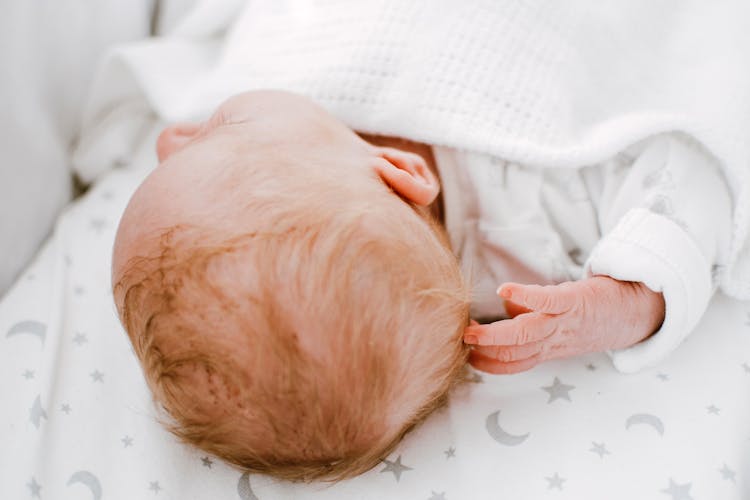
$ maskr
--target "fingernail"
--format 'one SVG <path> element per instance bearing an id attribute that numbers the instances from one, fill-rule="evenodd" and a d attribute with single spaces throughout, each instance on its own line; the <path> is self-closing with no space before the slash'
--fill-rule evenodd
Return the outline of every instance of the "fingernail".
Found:
<path id="1" fill-rule="evenodd" d="M 509 299 L 512 295 L 510 289 L 505 289 L 501 286 L 497 289 L 496 293 L 501 297 L 505 299 Z"/>
<path id="2" fill-rule="evenodd" d="M 478 340 L 479 339 L 475 336 L 471 335 L 465 335 L 464 338 L 464 342 L 467 343 L 472 344 L 476 344 Z"/>

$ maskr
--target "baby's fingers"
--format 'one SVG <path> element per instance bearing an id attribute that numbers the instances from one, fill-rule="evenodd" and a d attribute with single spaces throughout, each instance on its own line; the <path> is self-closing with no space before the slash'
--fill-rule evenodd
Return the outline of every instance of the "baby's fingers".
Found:
<path id="1" fill-rule="evenodd" d="M 464 341 L 469 344 L 484 346 L 494 345 L 503 346 L 522 345 L 541 341 L 556 333 L 558 329 L 559 321 L 547 314 L 536 312 L 519 315 L 513 319 L 503 320 L 484 325 L 473 325 L 466 328 L 464 336 Z"/>
<path id="2" fill-rule="evenodd" d="M 571 284 L 565 283 L 558 285 L 541 286 L 539 285 L 526 285 L 514 283 L 505 283 L 498 289 L 498 293 L 502 299 L 508 300 L 534 311 L 552 314 L 561 314 L 571 310 L 576 306 L 579 295 Z"/>
<path id="3" fill-rule="evenodd" d="M 545 350 L 545 342 L 536 342 L 522 345 L 506 346 L 475 346 L 472 352 L 475 352 L 504 363 L 519 361 L 543 354 Z"/>
<path id="4" fill-rule="evenodd" d="M 503 362 L 493 358 L 486 356 L 479 352 L 472 351 L 469 360 L 470 364 L 475 368 L 482 371 L 494 374 L 511 374 L 529 370 L 538 364 L 541 360 L 541 356 L 537 355 L 523 360 L 508 362 Z"/>
<path id="5" fill-rule="evenodd" d="M 510 318 L 514 318 L 519 315 L 528 313 L 533 311 L 529 309 L 520 305 L 516 304 L 512 301 L 506 300 L 504 302 L 505 310 L 507 314 Z"/>

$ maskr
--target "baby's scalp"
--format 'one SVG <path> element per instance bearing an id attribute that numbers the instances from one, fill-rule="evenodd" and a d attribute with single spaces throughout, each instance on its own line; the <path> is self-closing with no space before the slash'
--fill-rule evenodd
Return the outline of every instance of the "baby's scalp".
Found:
<path id="1" fill-rule="evenodd" d="M 468 321 L 468 298 L 458 268 L 440 230 L 372 175 L 332 176 L 317 151 L 301 156 L 275 169 L 276 154 L 266 158 L 244 155 L 241 147 L 232 154 L 219 155 L 224 180 L 237 176 L 235 187 L 226 197 L 243 201 L 230 213 L 214 212 L 209 200 L 198 223 L 176 218 L 162 229 L 137 235 L 140 241 L 127 243 L 137 251 L 115 273 L 115 294 L 122 319 L 155 397 L 171 417 L 170 429 L 183 439 L 240 466 L 290 479 L 341 479 L 374 467 L 407 430 L 440 404 L 461 373 L 467 354 L 460 338 Z M 216 199 L 217 188 L 206 180 L 192 196 Z M 137 196 L 148 197 L 148 185 Z"/>

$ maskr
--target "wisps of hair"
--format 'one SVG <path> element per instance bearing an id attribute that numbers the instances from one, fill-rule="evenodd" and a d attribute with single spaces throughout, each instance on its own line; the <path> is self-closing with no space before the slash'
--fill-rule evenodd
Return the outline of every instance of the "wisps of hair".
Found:
<path id="1" fill-rule="evenodd" d="M 158 252 L 131 260 L 114 288 L 119 312 L 156 400 L 172 418 L 168 426 L 178 437 L 238 466 L 289 480 L 338 480 L 360 474 L 378 464 L 398 443 L 403 435 L 445 402 L 450 389 L 462 378 L 468 352 L 461 339 L 468 320 L 468 292 L 440 231 L 428 225 L 406 204 L 396 198 L 387 211 L 372 211 L 367 203 L 349 199 L 347 210 L 340 210 L 341 203 L 319 203 L 312 205 L 305 199 L 268 201 L 262 208 L 273 223 L 234 238 L 203 227 L 176 226 L 158 236 Z"/>

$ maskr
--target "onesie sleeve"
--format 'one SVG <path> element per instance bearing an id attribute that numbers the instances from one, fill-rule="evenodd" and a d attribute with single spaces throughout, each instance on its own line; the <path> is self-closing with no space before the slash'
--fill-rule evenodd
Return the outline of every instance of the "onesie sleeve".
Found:
<path id="1" fill-rule="evenodd" d="M 688 138 L 675 134 L 654 137 L 640 146 L 631 165 L 609 165 L 605 170 L 603 195 L 599 203 L 599 220 L 603 235 L 584 265 L 584 276 L 606 275 L 619 280 L 642 282 L 653 291 L 663 293 L 666 306 L 664 323 L 657 332 L 645 340 L 628 348 L 610 352 L 615 367 L 621 372 L 635 372 L 657 364 L 669 355 L 690 333 L 704 314 L 717 283 L 722 261 L 728 253 L 731 230 L 731 195 L 717 162 Z"/>

